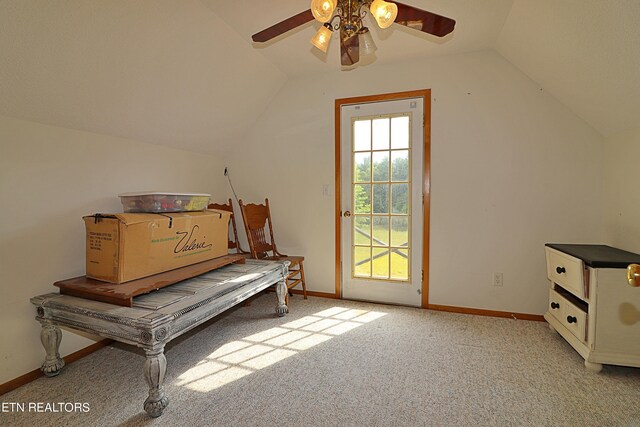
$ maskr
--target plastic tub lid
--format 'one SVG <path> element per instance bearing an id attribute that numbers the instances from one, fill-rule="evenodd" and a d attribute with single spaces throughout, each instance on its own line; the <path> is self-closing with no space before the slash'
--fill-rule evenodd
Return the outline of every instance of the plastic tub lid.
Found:
<path id="1" fill-rule="evenodd" d="M 201 197 L 210 197 L 210 194 L 202 193 L 183 193 L 163 192 L 154 191 L 150 192 L 132 192 L 122 193 L 118 194 L 118 197 L 125 197 L 148 196 L 153 195 L 172 196 L 178 196 Z"/>

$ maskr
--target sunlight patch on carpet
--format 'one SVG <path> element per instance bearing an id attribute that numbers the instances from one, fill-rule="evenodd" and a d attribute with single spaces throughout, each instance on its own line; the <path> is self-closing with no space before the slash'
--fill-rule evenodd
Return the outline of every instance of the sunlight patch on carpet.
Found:
<path id="1" fill-rule="evenodd" d="M 334 307 L 249 336 L 237 341 L 226 343 L 190 369 L 179 376 L 177 385 L 201 392 L 207 392 L 223 386 L 302 352 L 363 325 L 381 318 L 388 313 L 381 312 Z"/>

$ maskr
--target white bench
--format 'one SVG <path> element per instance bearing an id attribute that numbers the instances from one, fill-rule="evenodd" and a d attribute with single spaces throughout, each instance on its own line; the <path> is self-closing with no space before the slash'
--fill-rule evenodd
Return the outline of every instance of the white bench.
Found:
<path id="1" fill-rule="evenodd" d="M 144 403 L 144 410 L 152 417 L 159 417 L 168 404 L 168 399 L 163 390 L 163 382 L 166 371 L 165 345 L 173 339 L 276 283 L 277 306 L 276 313 L 283 317 L 287 312 L 285 298 L 287 290 L 285 280 L 288 268 L 288 263 L 247 259 L 245 264 L 232 264 L 144 295 L 134 298 L 132 307 L 125 307 L 103 302 L 54 293 L 33 297 L 30 302 L 37 307 L 37 320 L 42 324 L 41 339 L 46 352 L 46 357 L 41 369 L 46 376 L 54 376 L 59 374 L 65 363 L 59 354 L 62 326 L 90 333 L 140 347 L 145 350 L 144 374 L 149 387 L 149 394 Z"/>

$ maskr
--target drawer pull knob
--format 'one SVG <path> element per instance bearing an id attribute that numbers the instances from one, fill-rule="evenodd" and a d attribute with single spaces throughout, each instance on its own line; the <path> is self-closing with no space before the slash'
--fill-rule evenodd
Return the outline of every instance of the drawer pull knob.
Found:
<path id="1" fill-rule="evenodd" d="M 628 273 L 627 278 L 628 276 L 628 282 L 630 286 L 636 287 L 640 286 L 640 265 L 636 264 L 630 264 L 627 268 Z"/>
<path id="2" fill-rule="evenodd" d="M 556 271 L 559 275 L 560 274 L 566 273 L 566 269 L 563 267 L 558 266 L 556 269 Z"/>
<path id="3" fill-rule="evenodd" d="M 560 306 L 559 303 L 553 302 L 551 302 L 551 308 L 554 309 L 559 309 Z"/>
<path id="4" fill-rule="evenodd" d="M 573 316 L 567 316 L 567 322 L 571 324 L 572 323 L 577 323 L 577 318 Z"/>

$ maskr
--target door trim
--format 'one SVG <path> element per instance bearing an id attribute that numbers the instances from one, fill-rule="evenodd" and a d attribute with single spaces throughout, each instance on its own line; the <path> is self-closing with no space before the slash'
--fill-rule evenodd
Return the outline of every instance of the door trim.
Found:
<path id="1" fill-rule="evenodd" d="M 358 104 L 413 98 L 423 98 L 423 180 L 422 184 L 423 228 L 422 245 L 423 249 L 422 262 L 422 297 L 421 308 L 428 308 L 429 304 L 428 296 L 429 280 L 429 241 L 430 231 L 429 227 L 430 219 L 430 161 L 431 109 L 431 89 L 391 93 L 367 96 L 337 99 L 335 101 L 334 115 L 335 145 L 335 252 L 335 297 L 341 299 L 341 278 L 342 274 L 341 257 L 341 215 L 342 211 L 341 200 L 341 107 L 345 105 Z"/>

